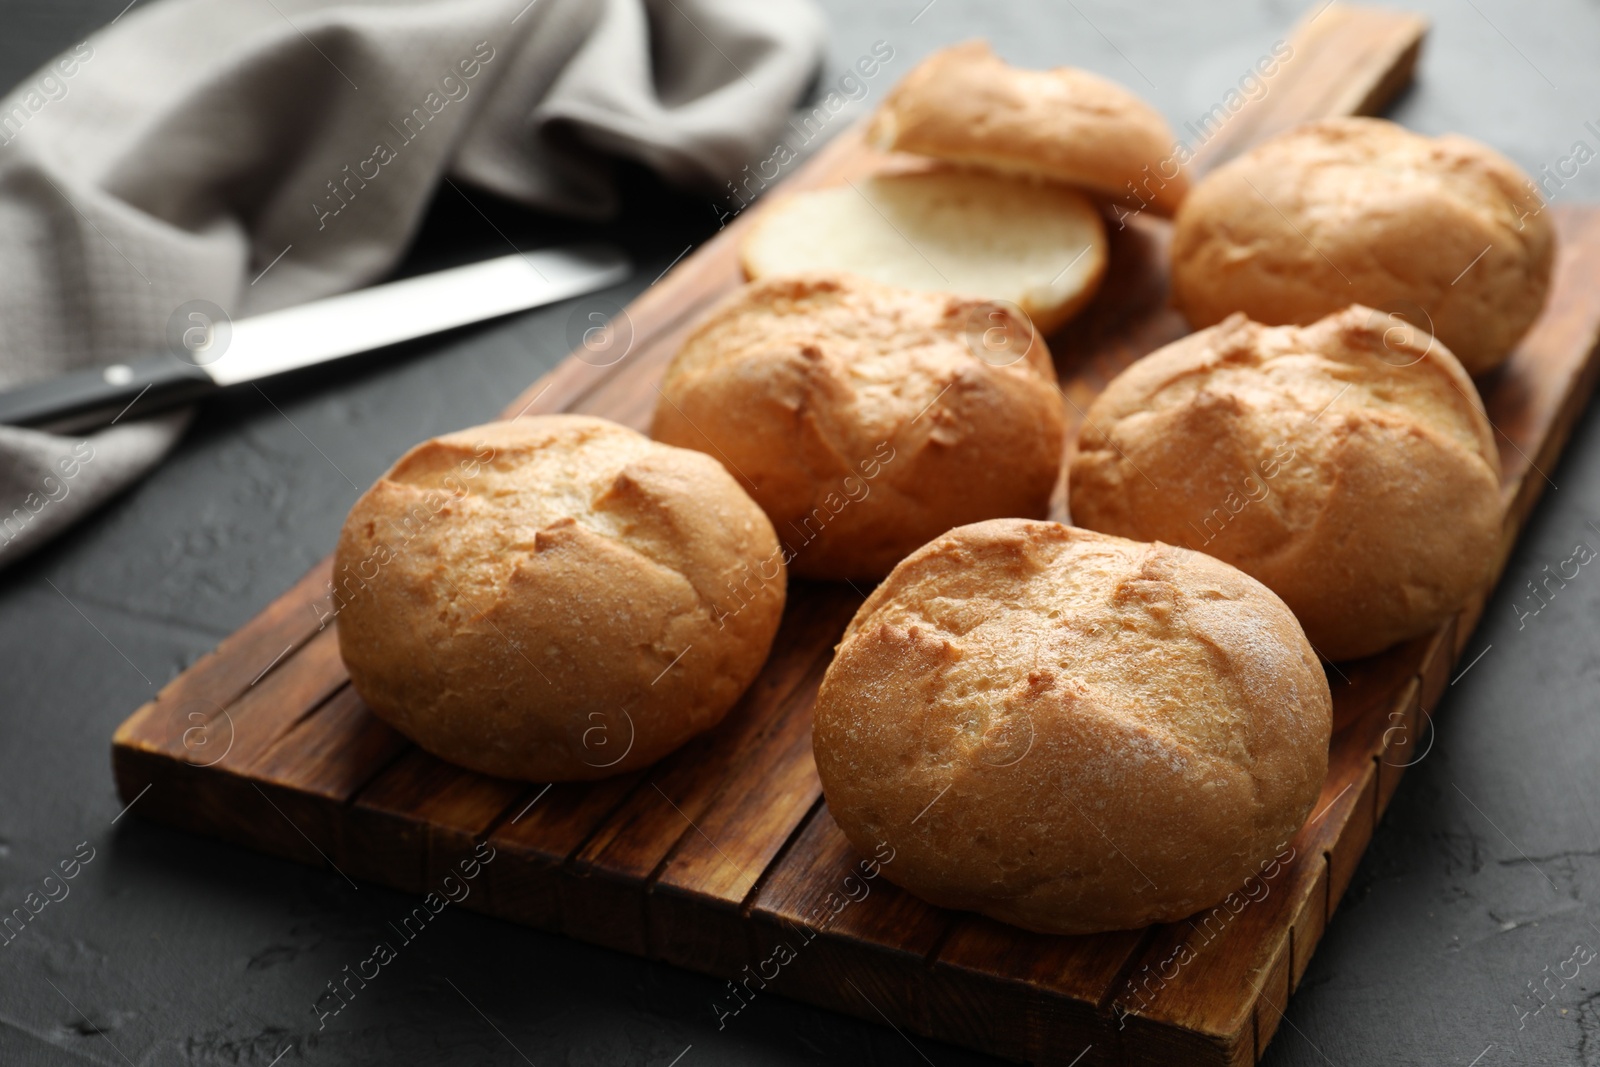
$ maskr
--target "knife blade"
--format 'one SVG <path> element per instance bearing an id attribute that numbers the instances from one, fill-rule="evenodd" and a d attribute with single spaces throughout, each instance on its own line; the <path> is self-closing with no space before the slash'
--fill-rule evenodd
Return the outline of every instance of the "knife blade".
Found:
<path id="1" fill-rule="evenodd" d="M 82 430 L 114 421 L 137 400 L 142 414 L 194 400 L 221 389 L 589 293 L 624 280 L 632 267 L 620 249 L 604 244 L 578 244 L 501 257 L 379 285 L 221 324 L 203 311 L 190 312 L 183 349 L 76 372 L 0 393 L 0 424 Z"/>

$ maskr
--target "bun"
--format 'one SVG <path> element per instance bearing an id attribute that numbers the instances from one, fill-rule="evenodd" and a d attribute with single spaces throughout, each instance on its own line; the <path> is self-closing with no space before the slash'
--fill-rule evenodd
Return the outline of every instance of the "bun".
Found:
<path id="1" fill-rule="evenodd" d="M 752 279 L 812 272 L 850 272 L 890 285 L 1005 301 L 1017 305 L 1046 335 L 1065 322 L 1094 295 L 1106 266 L 1107 244 L 1101 215 L 1085 197 L 1073 190 L 944 167 L 908 173 L 881 174 L 849 185 L 795 194 L 772 202 L 757 216 L 740 250 L 745 273 Z"/>
<path id="2" fill-rule="evenodd" d="M 818 696 L 814 734 L 817 767 L 831 814 L 858 849 L 888 841 L 897 854 L 883 875 L 938 906 L 973 910 L 1038 932 L 1075 935 L 1176 920 L 1223 901 L 1291 839 L 1311 811 L 1326 773 L 1332 702 L 1322 669 L 1287 607 L 1261 584 L 1217 559 L 1165 545 L 1142 544 L 1049 522 L 995 520 L 954 530 L 908 557 L 864 603 L 844 636 Z"/>
<path id="3" fill-rule="evenodd" d="M 1174 300 L 1196 327 L 1209 326 L 1238 311 L 1267 324 L 1307 324 L 1356 302 L 1396 313 L 1442 340 L 1472 375 L 1483 374 L 1501 364 L 1540 313 L 1549 288 L 1554 252 L 1554 233 L 1529 177 L 1507 159 L 1480 143 L 1453 134 L 1430 139 L 1379 119 L 1349 118 L 1311 122 L 1272 139 L 1212 173 L 1194 189 L 1177 216 L 1172 246 Z"/>
<path id="4" fill-rule="evenodd" d="M 1048 347 L 1025 319 L 1001 306 L 949 295 L 899 290 L 845 274 L 771 278 L 746 286 L 695 328 L 665 373 L 652 432 L 657 439 L 718 457 L 771 518 L 795 575 L 829 579 L 879 579 L 910 551 L 956 525 L 1002 515 L 1044 516 L 1059 473 L 1066 429 Z"/>
<path id="5" fill-rule="evenodd" d="M 408 452 L 358 500 L 343 528 L 334 563 L 340 649 L 355 689 L 379 717 L 436 756 L 486 774 L 539 781 L 599 778 L 648 765 L 721 719 L 758 673 L 784 609 L 786 579 L 770 522 L 718 464 L 699 453 L 661 445 L 619 425 L 595 418 L 558 415 L 492 423 L 427 441 Z"/>
<path id="6" fill-rule="evenodd" d="M 1382 312 L 1356 306 L 1306 327 L 1265 327 L 1240 315 L 1153 352 L 1114 379 L 1089 409 L 1069 478 L 1072 521 L 1093 529 L 1135 538 L 1179 543 L 1225 560 L 1265 583 L 1293 609 L 1314 647 L 1333 661 L 1366 655 L 1440 625 L 1483 585 L 1498 548 L 1502 521 L 1499 462 L 1490 427 L 1473 384 L 1447 348 L 1422 332 L 1395 328 Z"/>
<path id="7" fill-rule="evenodd" d="M 1072 184 L 1135 209 L 1147 207 L 1160 215 L 1171 215 L 1188 190 L 1188 181 L 1175 154 L 1178 142 L 1161 114 L 1124 87 L 1086 71 L 1070 68 L 1041 71 L 1013 68 L 994 55 L 986 41 L 974 40 L 935 53 L 918 65 L 893 89 L 875 115 L 867 136 L 876 146 L 993 170 Z"/>

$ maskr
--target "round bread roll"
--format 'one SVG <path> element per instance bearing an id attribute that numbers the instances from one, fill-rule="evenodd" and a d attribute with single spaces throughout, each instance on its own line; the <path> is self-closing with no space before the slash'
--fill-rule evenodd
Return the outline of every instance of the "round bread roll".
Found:
<path id="1" fill-rule="evenodd" d="M 828 807 L 852 844 L 869 853 L 885 841 L 896 851 L 883 875 L 936 905 L 976 911 L 1045 934 L 1082 934 L 1176 920 L 1222 901 L 1295 835 L 1319 794 L 1327 769 L 1332 700 L 1321 668 L 1288 608 L 1260 583 L 1211 557 L 1161 544 L 1142 544 L 1049 522 L 996 519 L 954 530 L 910 555 L 866 601 L 848 628 L 822 684 L 815 712 L 814 752 Z"/>
<path id="2" fill-rule="evenodd" d="M 1188 181 L 1177 157 L 1178 141 L 1160 113 L 1122 86 L 1086 71 L 1066 67 L 1043 71 L 1013 68 L 994 55 L 986 41 L 973 40 L 931 54 L 895 87 L 874 116 L 867 138 L 878 147 L 1076 185 L 1135 209 L 1171 216 L 1188 191 Z"/>
<path id="3" fill-rule="evenodd" d="M 1333 661 L 1364 656 L 1440 625 L 1483 585 L 1497 551 L 1502 521 L 1498 453 L 1478 393 L 1456 359 L 1436 340 L 1369 308 L 1356 306 L 1306 327 L 1265 327 L 1240 315 L 1153 352 L 1113 380 L 1088 411 L 1069 477 L 1072 521 L 1086 527 L 1137 539 L 1175 542 L 1228 561 L 1264 583 L 1290 605 L 1318 652 Z"/>
<path id="4" fill-rule="evenodd" d="M 721 720 L 760 670 L 777 629 L 785 600 L 785 573 L 770 522 L 718 464 L 702 454 L 659 444 L 625 427 L 597 418 L 557 415 L 493 423 L 430 440 L 409 451 L 358 500 L 342 529 L 333 570 L 340 649 L 355 689 L 378 716 L 435 756 L 486 774 L 539 781 L 599 778 L 648 765 Z"/>
<path id="5" fill-rule="evenodd" d="M 956 293 L 1017 304 L 1046 335 L 1071 319 L 1096 293 L 1108 261 L 1104 220 L 1091 202 L 1073 189 L 946 167 L 885 173 L 846 185 L 799 193 L 777 199 L 759 211 L 740 249 L 744 270 L 751 279 L 811 272 L 848 272 L 906 288 Z"/>
<path id="6" fill-rule="evenodd" d="M 1478 142 L 1454 135 L 1427 138 L 1380 119 L 1344 118 L 1309 123 L 1272 139 L 1210 174 L 1193 191 L 1178 214 L 1172 244 L 1172 283 L 1176 302 L 1196 327 L 1213 325 L 1235 311 L 1267 324 L 1307 324 L 1356 302 L 1398 314 L 1445 343 L 1471 375 L 1484 374 L 1500 364 L 1538 316 L 1549 288 L 1554 252 L 1554 231 L 1528 176 L 1507 159 Z"/>
<path id="7" fill-rule="evenodd" d="M 1066 437 L 1061 402 L 1048 348 L 1024 317 L 1003 306 L 955 296 L 898 289 L 846 274 L 772 278 L 748 285 L 698 325 L 665 373 L 652 431 L 656 439 L 719 457 L 772 520 L 793 574 L 812 578 L 877 580 L 913 549 L 956 525 L 1001 516 L 1043 517 L 1058 477 Z"/>

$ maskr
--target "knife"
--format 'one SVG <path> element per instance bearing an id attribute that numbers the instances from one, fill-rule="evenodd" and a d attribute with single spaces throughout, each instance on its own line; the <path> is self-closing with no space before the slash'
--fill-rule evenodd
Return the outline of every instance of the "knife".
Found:
<path id="1" fill-rule="evenodd" d="M 82 430 L 114 421 L 137 400 L 142 414 L 198 399 L 221 389 L 588 293 L 623 281 L 632 269 L 625 255 L 612 245 L 580 244 L 510 255 L 355 291 L 231 322 L 216 307 L 197 300 L 175 312 L 173 331 L 181 342 L 170 352 L 77 372 L 0 393 L 0 424 Z"/>

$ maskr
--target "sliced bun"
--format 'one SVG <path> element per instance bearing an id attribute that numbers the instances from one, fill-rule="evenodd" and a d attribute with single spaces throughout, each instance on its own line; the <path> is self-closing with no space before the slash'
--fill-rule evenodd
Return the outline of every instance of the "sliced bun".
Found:
<path id="1" fill-rule="evenodd" d="M 985 41 L 970 41 L 932 54 L 894 88 L 875 115 L 867 138 L 881 148 L 1076 185 L 1136 210 L 1146 207 L 1160 215 L 1171 215 L 1187 193 L 1189 183 L 1177 157 L 1178 141 L 1160 113 L 1122 86 L 1086 71 L 1070 68 L 1042 71 L 1013 68 L 997 57 Z"/>
<path id="2" fill-rule="evenodd" d="M 813 738 L 817 768 L 830 811 L 851 842 L 869 853 L 882 842 L 896 850 L 883 875 L 937 905 L 974 910 L 1038 932 L 1079 934 L 1179 920 L 1241 891 L 1296 833 L 1312 809 L 1326 774 L 1332 703 L 1322 667 L 1287 607 L 1260 583 L 1217 559 L 1161 544 L 1142 544 L 1049 522 L 996 520 L 955 529 L 906 558 L 868 598 L 848 628 L 819 690 Z"/>
<path id="3" fill-rule="evenodd" d="M 915 292 L 844 274 L 767 278 L 738 291 L 693 331 L 663 377 L 652 433 L 655 439 L 708 453 L 721 460 L 771 518 L 794 575 L 827 579 L 881 579 L 901 558 L 953 526 L 1001 516 L 1044 517 L 1060 469 L 1065 433 L 1062 405 L 1048 348 L 1026 321 L 1003 307 L 953 295 Z"/>
<path id="4" fill-rule="evenodd" d="M 938 168 L 908 173 L 882 174 L 847 185 L 794 194 L 764 206 L 741 247 L 743 267 L 750 279 L 814 272 L 849 272 L 891 285 L 1004 301 L 1017 305 L 1046 335 L 1065 322 L 1093 296 L 1104 272 L 1108 252 L 1104 224 L 1098 211 L 1084 195 L 1062 186 L 1026 182 L 955 168 Z"/>

